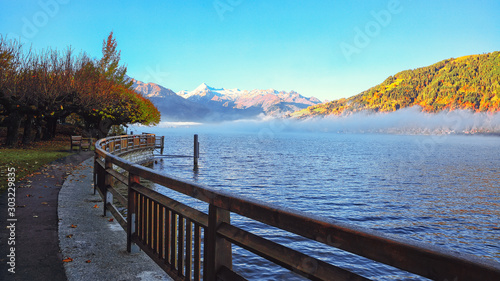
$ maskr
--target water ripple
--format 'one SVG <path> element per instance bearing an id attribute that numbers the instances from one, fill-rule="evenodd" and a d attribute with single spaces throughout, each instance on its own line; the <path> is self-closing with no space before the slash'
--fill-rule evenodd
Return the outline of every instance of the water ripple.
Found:
<path id="1" fill-rule="evenodd" d="M 436 245 L 500 262 L 500 174 L 500 139 L 492 137 L 462 136 L 447 136 L 434 143 L 433 136 L 423 136 L 336 134 L 278 134 L 273 138 L 262 141 L 257 135 L 245 134 L 209 134 L 200 136 L 202 154 L 199 171 L 193 175 L 191 159 L 174 158 L 162 160 L 154 168 L 179 177 L 189 179 L 238 194 L 349 223 L 374 229 L 406 238 Z M 422 279 L 341 251 L 269 227 L 243 217 L 233 216 L 232 222 L 250 231 L 282 244 L 376 280 L 418 280 Z M 251 280 L 302 280 L 298 276 L 280 268 L 242 249 L 234 247 L 234 268 Z M 191 154 L 191 136 L 177 135 L 167 132 L 169 143 L 166 154 Z M 207 208 L 202 203 L 191 202 L 200 209 Z M 421 146 L 424 142 L 427 148 L 432 147 L 432 154 Z"/>

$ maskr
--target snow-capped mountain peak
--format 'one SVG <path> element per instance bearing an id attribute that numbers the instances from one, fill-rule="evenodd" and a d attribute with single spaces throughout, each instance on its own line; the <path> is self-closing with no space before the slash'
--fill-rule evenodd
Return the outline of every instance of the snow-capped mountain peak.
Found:
<path id="1" fill-rule="evenodd" d="M 170 120 L 193 121 L 211 121 L 232 120 L 254 118 L 264 115 L 277 116 L 282 116 L 321 102 L 318 99 L 305 97 L 294 91 L 289 92 L 276 90 L 271 88 L 266 90 L 255 89 L 250 91 L 236 88 L 231 89 L 221 88 L 215 88 L 203 83 L 191 91 L 181 91 L 176 94 L 169 89 L 157 84 L 151 83 L 145 83 L 132 79 L 134 83 L 133 88 L 152 100 L 162 113 L 162 117 Z"/>
<path id="2" fill-rule="evenodd" d="M 287 92 L 283 91 L 278 91 L 274 89 L 261 90 L 257 89 L 249 91 L 248 90 L 217 88 L 211 87 L 203 83 L 192 91 L 181 91 L 176 94 L 189 100 L 197 102 L 210 103 L 214 106 L 220 104 L 227 108 L 243 109 L 254 108 L 262 108 L 264 112 L 272 111 L 283 112 L 293 110 L 297 108 L 305 107 L 319 103 L 321 102 L 314 97 L 310 98 L 305 97 L 294 91 Z"/>
<path id="3" fill-rule="evenodd" d="M 241 91 L 238 89 L 233 89 L 217 88 L 211 87 L 205 83 L 202 83 L 196 88 L 192 91 L 181 91 L 176 94 L 187 99 L 196 100 L 196 101 L 203 100 L 211 100 L 216 97 L 218 97 L 214 99 L 221 100 L 233 100 L 241 94 Z"/>
<path id="4" fill-rule="evenodd" d="M 193 90 L 197 92 L 201 91 L 204 91 L 211 90 L 211 86 L 210 88 L 206 83 L 203 83 L 201 84 L 196 88 Z"/>

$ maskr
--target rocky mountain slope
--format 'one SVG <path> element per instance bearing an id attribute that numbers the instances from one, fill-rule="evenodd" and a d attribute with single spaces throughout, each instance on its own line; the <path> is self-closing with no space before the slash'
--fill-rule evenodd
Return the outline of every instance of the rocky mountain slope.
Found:
<path id="1" fill-rule="evenodd" d="M 319 104 L 321 101 L 313 97 L 309 98 L 301 95 L 294 91 L 288 92 L 271 89 L 265 90 L 251 90 L 253 91 L 235 89 L 213 88 L 204 83 L 192 91 L 181 91 L 177 94 L 170 90 L 160 85 L 152 83 L 144 83 L 138 80 L 132 79 L 134 89 L 153 101 L 162 114 L 163 119 L 171 121 L 216 121 L 233 120 L 251 118 L 255 118 L 259 116 L 271 116 L 280 117 L 305 108 L 309 106 Z"/>
<path id="2" fill-rule="evenodd" d="M 147 98 L 151 100 L 161 113 L 162 119 L 172 121 L 201 121 L 209 114 L 209 110 L 205 107 L 195 102 L 190 101 L 179 96 L 174 92 L 160 85 L 153 83 L 146 83 L 133 79 L 132 80 L 133 83 L 132 88 Z"/>

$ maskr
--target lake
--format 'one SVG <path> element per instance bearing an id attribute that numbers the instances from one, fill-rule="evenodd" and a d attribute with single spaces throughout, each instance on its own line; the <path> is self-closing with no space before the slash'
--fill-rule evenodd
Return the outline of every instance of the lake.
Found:
<path id="1" fill-rule="evenodd" d="M 153 168 L 167 174 L 230 191 L 236 194 L 334 219 L 340 221 L 431 244 L 500 262 L 500 137 L 472 135 L 418 135 L 290 132 L 273 130 L 233 130 L 224 132 L 193 127 L 188 129 L 154 129 L 154 133 L 165 136 L 165 154 L 180 155 L 192 155 L 194 133 L 199 134 L 200 148 L 199 171 L 193 173 L 192 158 L 163 158 Z M 323 245 L 300 238 L 236 215 L 230 217 L 234 224 L 282 244 L 376 280 L 421 280 L 423 279 Z M 300 280 L 300 277 L 233 245 L 234 270 L 250 280 Z M 206 210 L 206 206 L 162 187 L 155 187 L 160 191 L 202 210 Z"/>

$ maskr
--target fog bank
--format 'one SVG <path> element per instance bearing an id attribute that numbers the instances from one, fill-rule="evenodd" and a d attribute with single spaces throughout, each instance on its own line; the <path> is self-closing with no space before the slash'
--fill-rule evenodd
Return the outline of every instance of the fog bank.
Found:
<path id="1" fill-rule="evenodd" d="M 376 113 L 360 112 L 342 116 L 315 117 L 306 119 L 268 118 L 261 118 L 257 120 L 241 120 L 216 123 L 170 122 L 161 122 L 157 127 L 130 126 L 129 131 L 158 133 L 166 130 L 198 133 L 255 133 L 265 136 L 271 136 L 278 133 L 324 132 L 337 133 L 385 133 L 408 134 L 445 134 L 500 133 L 500 114 L 482 113 L 474 113 L 470 111 L 462 110 L 449 111 L 437 113 L 422 113 L 420 107 L 411 107 L 388 113 Z"/>
<path id="2" fill-rule="evenodd" d="M 343 116 L 330 116 L 323 118 L 311 118 L 298 122 L 299 127 L 308 130 L 339 132 L 370 132 L 393 133 L 416 134 L 438 134 L 461 133 L 500 133 L 500 114 L 482 113 L 475 113 L 465 110 L 444 111 L 439 113 L 428 113 L 422 112 L 420 107 L 411 107 L 388 113 L 373 113 L 361 112 Z"/>

